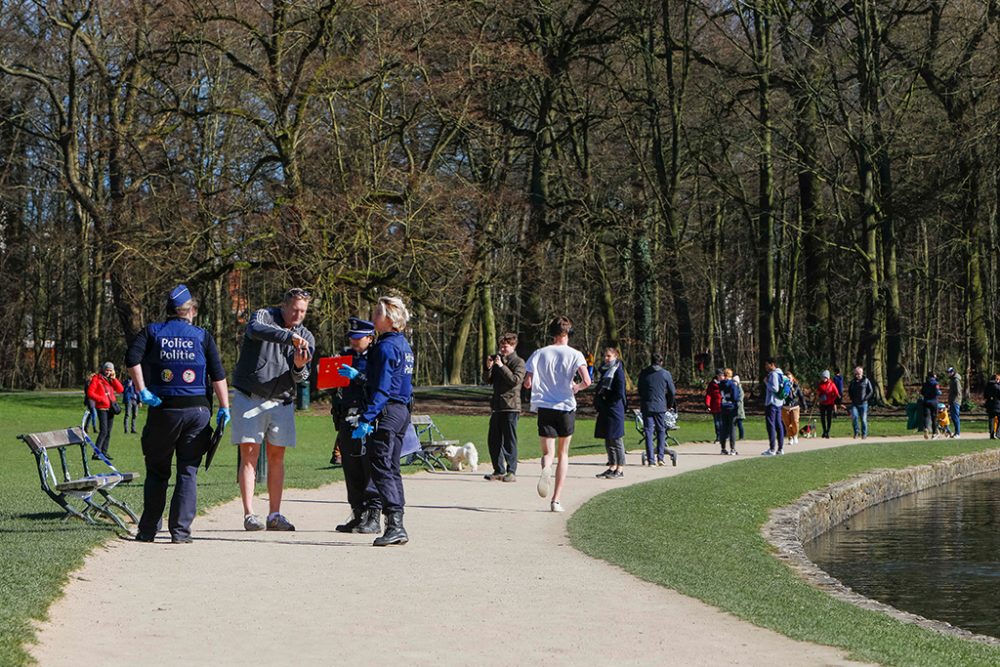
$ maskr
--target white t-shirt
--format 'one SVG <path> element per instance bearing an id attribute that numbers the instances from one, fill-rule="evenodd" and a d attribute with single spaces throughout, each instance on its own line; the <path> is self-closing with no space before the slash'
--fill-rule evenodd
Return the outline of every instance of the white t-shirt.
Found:
<path id="1" fill-rule="evenodd" d="M 526 371 L 532 374 L 531 401 L 531 411 L 537 411 L 539 407 L 567 411 L 576 410 L 576 400 L 572 390 L 573 379 L 580 366 L 586 366 L 586 360 L 581 352 L 567 345 L 550 345 L 539 349 L 532 353 L 526 363 Z"/>

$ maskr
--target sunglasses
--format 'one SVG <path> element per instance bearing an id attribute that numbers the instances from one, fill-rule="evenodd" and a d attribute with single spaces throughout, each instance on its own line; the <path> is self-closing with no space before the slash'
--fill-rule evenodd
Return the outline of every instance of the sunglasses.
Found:
<path id="1" fill-rule="evenodd" d="M 285 301 L 292 298 L 301 299 L 311 299 L 311 293 L 305 289 L 297 288 L 293 288 L 288 290 L 285 294 Z"/>

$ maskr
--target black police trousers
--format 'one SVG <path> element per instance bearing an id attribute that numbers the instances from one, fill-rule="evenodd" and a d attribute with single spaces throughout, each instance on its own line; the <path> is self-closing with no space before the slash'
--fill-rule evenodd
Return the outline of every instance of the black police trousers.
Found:
<path id="1" fill-rule="evenodd" d="M 345 421 L 339 423 L 337 442 L 341 455 L 341 462 L 347 490 L 347 499 L 353 511 L 373 510 L 380 510 L 382 505 L 381 498 L 372 478 L 371 464 L 367 456 L 362 454 L 362 444 L 360 440 L 352 439 L 351 434 L 353 427 Z"/>
<path id="2" fill-rule="evenodd" d="M 371 469 L 372 480 L 381 498 L 382 512 L 389 513 L 402 511 L 405 503 L 400 467 L 400 454 L 404 435 L 410 423 L 410 411 L 406 405 L 399 403 L 389 403 L 378 417 L 376 430 L 366 442 L 367 456 Z"/>
<path id="3" fill-rule="evenodd" d="M 171 473 L 171 467 L 175 453 L 177 461 L 177 474 L 169 511 L 168 528 L 172 538 L 179 539 L 190 537 L 190 526 L 196 514 L 197 500 L 196 476 L 201 460 L 210 440 L 211 431 L 208 425 L 211 411 L 206 407 L 188 407 L 184 408 L 150 408 L 142 434 L 142 449 L 146 464 L 146 476 L 144 484 L 144 505 L 138 528 L 139 535 L 151 537 L 159 530 L 166 501 L 166 493 Z"/>

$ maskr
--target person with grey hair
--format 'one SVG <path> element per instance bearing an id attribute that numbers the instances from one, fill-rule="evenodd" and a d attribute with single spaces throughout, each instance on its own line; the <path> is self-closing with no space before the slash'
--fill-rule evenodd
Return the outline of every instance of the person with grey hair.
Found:
<path id="1" fill-rule="evenodd" d="M 96 444 L 96 448 L 100 451 L 100 455 L 95 452 L 91 458 L 98 459 L 102 455 L 109 460 L 113 459 L 108 453 L 114 418 L 121 410 L 121 406 L 117 401 L 117 394 L 124 392 L 124 388 L 116 376 L 115 368 L 112 362 L 108 361 L 103 364 L 100 372 L 93 375 L 87 389 L 87 398 L 94 403 L 98 417 L 98 436 Z"/>
<path id="2" fill-rule="evenodd" d="M 366 454 L 370 464 L 371 478 L 381 498 L 381 505 L 386 521 L 384 533 L 373 541 L 373 546 L 402 545 L 408 543 L 408 535 L 403 525 L 405 499 L 400 468 L 400 454 L 404 435 L 409 427 L 412 404 L 412 377 L 414 366 L 414 354 L 403 333 L 409 319 L 409 313 L 403 301 L 396 297 L 381 297 L 373 310 L 373 323 L 378 337 L 368 356 L 367 381 L 367 400 L 362 409 L 357 426 L 351 434 L 354 439 L 367 441 Z"/>
<path id="3" fill-rule="evenodd" d="M 315 338 L 303 324 L 312 295 L 306 290 L 295 288 L 286 291 L 280 305 L 254 311 L 246 327 L 237 364 L 233 374 L 233 416 L 232 443 L 239 446 L 240 462 L 238 476 L 246 530 L 294 531 L 295 527 L 280 512 L 284 480 L 284 460 L 286 449 L 294 447 L 296 443 L 294 404 L 297 383 L 308 381 L 311 361 L 315 348 Z M 256 466 L 261 447 L 265 447 L 268 469 L 267 479 L 269 511 L 265 522 L 252 511 L 256 479 Z"/>
<path id="4" fill-rule="evenodd" d="M 847 393 L 851 401 L 850 413 L 852 418 L 853 438 L 867 439 L 868 434 L 868 414 L 869 402 L 874 396 L 874 389 L 872 383 L 864 374 L 863 368 L 859 366 L 854 369 L 854 376 L 848 386 Z"/>

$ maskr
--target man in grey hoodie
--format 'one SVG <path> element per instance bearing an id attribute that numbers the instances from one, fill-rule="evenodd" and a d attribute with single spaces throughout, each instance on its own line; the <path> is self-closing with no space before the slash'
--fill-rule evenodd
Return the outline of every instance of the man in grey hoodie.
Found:
<path id="1" fill-rule="evenodd" d="M 959 439 L 961 432 L 960 417 L 962 398 L 962 383 L 961 376 L 953 367 L 949 367 L 947 371 L 949 379 L 949 384 L 948 397 L 950 417 L 954 425 L 954 437 Z"/>
<path id="2" fill-rule="evenodd" d="M 291 531 L 295 528 L 280 512 L 284 478 L 284 449 L 295 446 L 294 402 L 297 383 L 306 381 L 309 376 L 309 363 L 315 349 L 315 338 L 303 324 L 311 296 L 306 290 L 290 289 L 285 294 L 280 306 L 260 309 L 253 313 L 246 328 L 233 378 L 232 442 L 240 447 L 240 465 L 238 476 L 244 513 L 244 529 L 249 530 L 268 530 Z M 256 466 L 261 446 L 266 446 L 268 473 L 267 481 L 270 511 L 265 524 L 253 511 L 252 504 L 256 479 Z"/>

